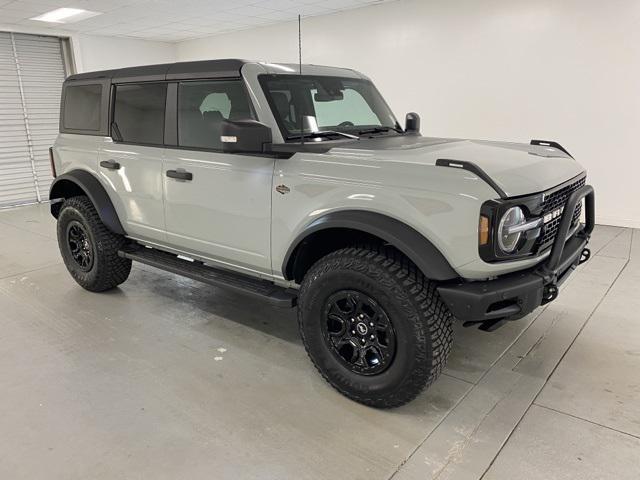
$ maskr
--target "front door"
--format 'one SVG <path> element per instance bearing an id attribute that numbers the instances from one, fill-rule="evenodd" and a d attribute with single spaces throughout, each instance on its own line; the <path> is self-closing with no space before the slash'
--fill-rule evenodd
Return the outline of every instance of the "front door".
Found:
<path id="1" fill-rule="evenodd" d="M 242 80 L 185 81 L 178 84 L 178 148 L 166 147 L 163 166 L 164 200 L 168 246 L 230 266 L 264 274 L 271 274 L 270 249 L 271 195 L 274 159 L 261 156 L 221 153 L 220 129 L 222 120 L 242 120 L 254 117 Z"/>

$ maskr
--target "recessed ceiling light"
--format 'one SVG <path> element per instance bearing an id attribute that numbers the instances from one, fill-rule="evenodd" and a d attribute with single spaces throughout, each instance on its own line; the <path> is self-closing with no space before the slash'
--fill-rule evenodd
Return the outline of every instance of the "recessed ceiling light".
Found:
<path id="1" fill-rule="evenodd" d="M 34 20 L 53 23 L 72 23 L 102 14 L 100 12 L 93 12 L 82 9 L 70 8 L 59 8 L 29 19 Z"/>

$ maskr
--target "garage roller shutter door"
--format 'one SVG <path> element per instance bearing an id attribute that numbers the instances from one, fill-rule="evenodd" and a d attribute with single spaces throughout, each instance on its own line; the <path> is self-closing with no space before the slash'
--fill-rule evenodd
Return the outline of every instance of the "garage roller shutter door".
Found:
<path id="1" fill-rule="evenodd" d="M 37 195 L 30 161 L 29 144 L 25 126 L 18 74 L 13 51 L 12 40 L 10 34 L 0 32 L 0 206 L 13 204 L 24 203 L 37 200 Z"/>
<path id="2" fill-rule="evenodd" d="M 65 75 L 60 40 L 59 38 L 0 32 L 0 207 L 34 202 L 48 199 L 48 190 L 52 180 L 49 163 L 48 149 L 53 143 L 58 132 L 59 104 L 62 85 Z"/>

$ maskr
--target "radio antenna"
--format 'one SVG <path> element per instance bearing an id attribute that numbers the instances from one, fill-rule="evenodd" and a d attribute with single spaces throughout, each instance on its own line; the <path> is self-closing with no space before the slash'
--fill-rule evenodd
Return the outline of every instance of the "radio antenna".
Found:
<path id="1" fill-rule="evenodd" d="M 302 60 L 301 27 L 301 16 L 302 15 L 298 14 L 298 39 L 299 61 L 299 75 L 302 76 Z M 302 107 L 302 103 L 300 103 L 299 114 L 300 134 L 301 144 L 304 144 L 304 131 L 303 124 Z M 302 87 L 302 83 L 300 86 Z"/>
<path id="2" fill-rule="evenodd" d="M 299 57 L 299 74 L 302 75 L 302 59 L 301 38 L 301 16 L 299 13 L 298 18 L 298 37 Z"/>

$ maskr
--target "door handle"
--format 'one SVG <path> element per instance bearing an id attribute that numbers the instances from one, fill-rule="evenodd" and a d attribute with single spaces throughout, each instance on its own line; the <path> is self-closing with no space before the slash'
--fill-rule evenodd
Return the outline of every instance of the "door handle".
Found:
<path id="1" fill-rule="evenodd" d="M 121 165 L 117 161 L 113 160 L 108 160 L 104 161 L 101 161 L 100 164 L 101 167 L 113 170 L 117 170 L 120 169 Z"/>
<path id="2" fill-rule="evenodd" d="M 170 178 L 173 178 L 182 180 L 191 181 L 193 178 L 193 173 L 182 170 L 169 170 L 167 171 L 166 172 L 166 176 Z"/>

